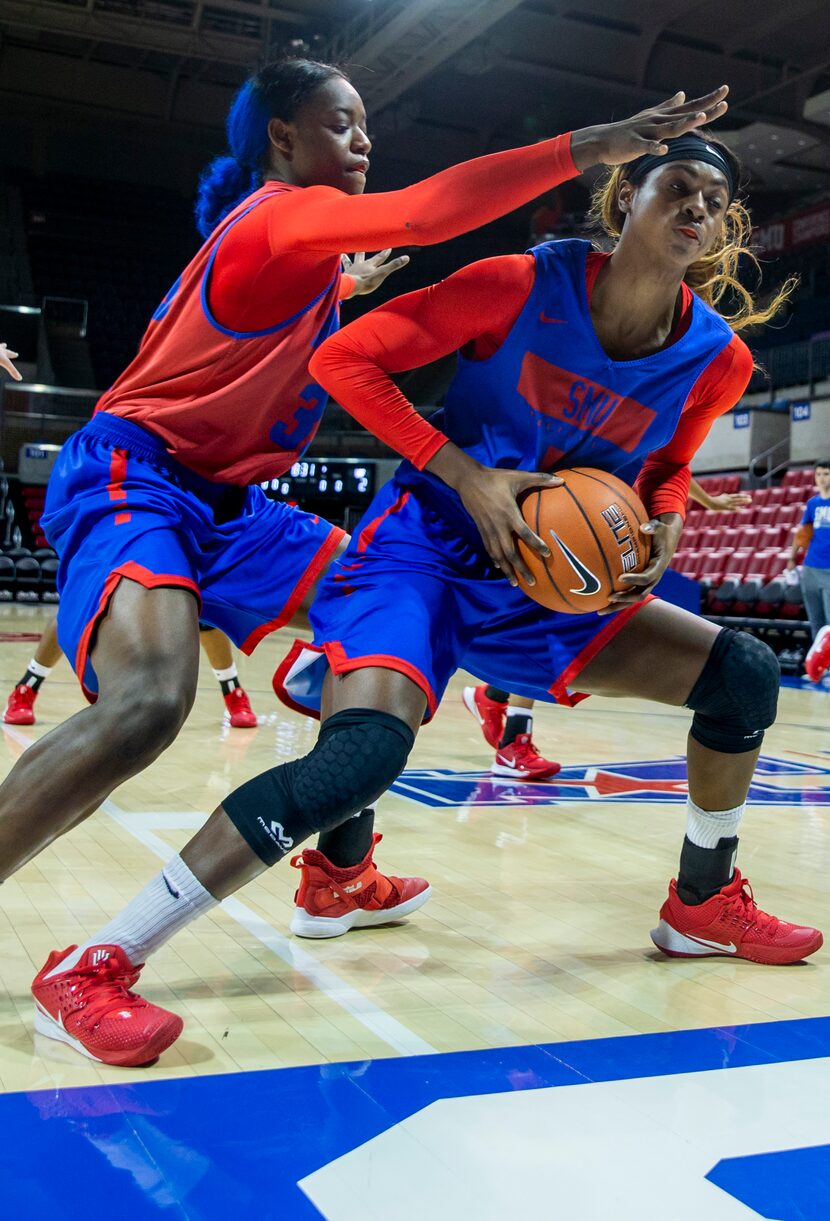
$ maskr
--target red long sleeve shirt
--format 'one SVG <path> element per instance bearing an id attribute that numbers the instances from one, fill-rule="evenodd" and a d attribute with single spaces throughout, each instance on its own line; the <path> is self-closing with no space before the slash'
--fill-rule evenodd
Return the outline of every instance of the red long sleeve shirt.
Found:
<path id="1" fill-rule="evenodd" d="M 421 470 L 448 439 L 417 413 L 409 401 L 397 388 L 389 375 L 424 365 L 460 349 L 470 359 L 484 359 L 496 352 L 524 306 L 533 284 L 535 259 L 528 254 L 488 259 L 467 267 L 437 285 L 405 295 L 365 315 L 328 340 L 313 357 L 310 366 L 313 377 L 368 429 Z M 702 372 L 683 406 L 678 426 L 670 442 L 649 456 L 638 479 L 638 490 L 650 515 L 671 512 L 684 514 L 690 476 L 689 462 L 705 438 L 714 420 L 740 401 L 752 372 L 752 358 L 745 344 L 736 336 Z M 681 316 L 666 346 L 681 337 L 690 321 L 692 293 L 684 284 Z M 589 300 L 602 263 L 610 255 L 589 254 L 586 272 Z"/>

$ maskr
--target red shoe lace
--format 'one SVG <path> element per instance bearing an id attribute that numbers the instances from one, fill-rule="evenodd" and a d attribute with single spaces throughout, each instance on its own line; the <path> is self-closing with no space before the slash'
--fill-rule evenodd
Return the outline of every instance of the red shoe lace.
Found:
<path id="1" fill-rule="evenodd" d="M 523 761 L 532 762 L 538 760 L 543 761 L 529 734 L 522 734 L 517 736 L 514 743 L 517 752 L 521 757 Z"/>
<path id="2" fill-rule="evenodd" d="M 724 911 L 729 913 L 734 920 L 746 923 L 747 927 L 762 930 L 771 935 L 775 934 L 780 923 L 780 919 L 765 912 L 757 906 L 751 885 L 746 879 L 742 878 L 741 890 L 731 899 L 724 904 Z"/>
<path id="3" fill-rule="evenodd" d="M 96 1026 L 114 1011 L 128 1007 L 134 1010 L 147 1007 L 149 1002 L 129 989 L 138 981 L 141 966 L 125 971 L 114 958 L 109 958 L 100 963 L 84 967 L 77 967 L 66 973 L 73 981 L 70 987 L 78 1002 L 77 1008 L 84 1010 L 87 1018 Z M 94 994 L 87 1000 L 89 991 L 94 988 Z"/>

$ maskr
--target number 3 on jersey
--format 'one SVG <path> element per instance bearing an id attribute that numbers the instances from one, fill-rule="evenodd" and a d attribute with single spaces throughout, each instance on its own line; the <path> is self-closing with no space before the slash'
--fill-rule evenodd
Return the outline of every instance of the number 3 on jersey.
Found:
<path id="1" fill-rule="evenodd" d="M 290 419 L 278 421 L 272 428 L 269 435 L 270 441 L 287 451 L 296 451 L 299 456 L 310 442 L 322 416 L 327 400 L 326 392 L 317 384 L 311 383 L 298 394 L 301 401 L 296 407 Z"/>

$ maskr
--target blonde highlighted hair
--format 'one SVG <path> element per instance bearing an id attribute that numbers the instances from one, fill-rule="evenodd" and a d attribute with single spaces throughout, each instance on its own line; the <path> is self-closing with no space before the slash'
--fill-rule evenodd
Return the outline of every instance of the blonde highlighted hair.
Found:
<path id="1" fill-rule="evenodd" d="M 749 213 L 741 200 L 734 197 L 725 214 L 722 229 L 710 251 L 704 256 L 690 265 L 684 277 L 686 284 L 707 304 L 717 311 L 736 333 L 750 327 L 766 324 L 775 318 L 790 299 L 799 282 L 798 277 L 790 277 L 764 304 L 759 304 L 755 294 L 738 279 L 739 264 L 742 257 L 751 262 L 760 277 L 761 269 L 750 242 L 752 228 Z M 590 217 L 614 243 L 620 238 L 625 217 L 619 206 L 619 188 L 626 178 L 627 164 L 610 167 L 609 173 L 598 183 L 593 195 Z M 694 134 L 717 146 L 735 168 L 735 181 L 739 178 L 740 166 L 733 152 L 707 132 L 699 131 Z M 737 306 L 731 313 L 720 307 L 721 301 L 728 293 Z"/>

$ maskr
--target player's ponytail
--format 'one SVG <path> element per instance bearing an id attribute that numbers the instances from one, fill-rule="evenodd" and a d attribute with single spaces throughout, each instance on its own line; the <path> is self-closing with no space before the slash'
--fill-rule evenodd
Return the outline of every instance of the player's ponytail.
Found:
<path id="1" fill-rule="evenodd" d="M 689 287 L 705 302 L 720 313 L 735 332 L 772 321 L 791 297 L 798 284 L 798 277 L 790 277 L 763 305 L 756 300 L 756 294 L 738 279 L 741 261 L 752 264 L 760 277 L 760 265 L 750 245 L 751 223 L 749 213 L 740 199 L 735 197 L 727 209 L 721 231 L 712 248 L 705 256 L 690 265 L 684 278 Z M 619 189 L 626 176 L 626 165 L 613 166 L 594 191 L 590 217 L 614 241 L 619 240 L 625 218 L 619 206 Z M 733 151 L 707 131 L 699 129 L 693 132 L 717 147 L 730 164 L 735 182 L 740 182 L 741 166 Z M 725 294 L 734 307 L 729 312 L 720 306 Z"/>
<path id="2" fill-rule="evenodd" d="M 195 208 L 196 224 L 201 235 L 207 239 L 218 224 L 244 199 L 262 185 L 269 145 L 268 124 L 271 117 L 291 121 L 299 109 L 323 83 L 336 76 L 347 78 L 343 72 L 333 65 L 305 59 L 285 59 L 266 65 L 244 83 L 234 97 L 226 123 L 229 154 L 216 157 L 201 174 Z"/>

